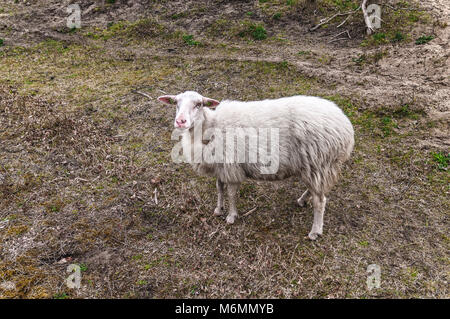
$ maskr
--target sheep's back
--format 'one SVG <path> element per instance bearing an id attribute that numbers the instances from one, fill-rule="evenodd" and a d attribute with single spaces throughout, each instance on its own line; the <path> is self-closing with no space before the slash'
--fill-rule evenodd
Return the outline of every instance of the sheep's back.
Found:
<path id="1" fill-rule="evenodd" d="M 353 147 L 353 128 L 349 120 L 338 106 L 332 102 L 318 97 L 302 96 L 295 96 L 273 100 L 268 100 L 249 102 L 225 101 L 220 104 L 216 111 L 216 124 L 218 128 L 225 130 L 228 128 L 277 128 L 280 132 L 280 144 L 287 143 L 294 137 L 304 142 L 311 141 L 318 142 L 321 140 L 327 140 L 331 142 L 339 142 L 347 151 Z"/>

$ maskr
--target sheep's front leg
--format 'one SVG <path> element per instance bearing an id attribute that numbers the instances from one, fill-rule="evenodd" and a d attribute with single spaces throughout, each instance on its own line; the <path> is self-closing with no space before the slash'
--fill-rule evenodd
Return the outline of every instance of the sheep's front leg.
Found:
<path id="1" fill-rule="evenodd" d="M 218 193 L 218 197 L 217 206 L 214 211 L 214 215 L 217 216 L 219 216 L 223 214 L 224 208 L 223 200 L 224 184 L 218 177 L 216 183 Z"/>
<path id="2" fill-rule="evenodd" d="M 229 203 L 229 213 L 226 219 L 227 223 L 229 224 L 233 224 L 235 220 L 238 216 L 238 213 L 236 207 L 237 192 L 239 188 L 240 184 L 238 183 L 228 183 L 227 186 L 228 195 Z"/>
<path id="3" fill-rule="evenodd" d="M 322 235 L 323 231 L 323 218 L 325 209 L 326 201 L 326 197 L 323 195 L 312 194 L 312 200 L 314 215 L 314 219 L 312 228 L 308 236 L 311 240 L 316 240 L 318 236 Z"/>

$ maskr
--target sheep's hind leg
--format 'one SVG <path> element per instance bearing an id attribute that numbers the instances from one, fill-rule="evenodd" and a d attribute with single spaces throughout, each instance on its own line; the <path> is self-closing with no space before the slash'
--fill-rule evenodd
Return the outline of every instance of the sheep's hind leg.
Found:
<path id="1" fill-rule="evenodd" d="M 223 196 L 224 188 L 224 184 L 218 177 L 216 183 L 218 193 L 218 197 L 217 206 L 214 211 L 214 215 L 217 216 L 219 216 L 223 214 L 224 210 Z"/>
<path id="2" fill-rule="evenodd" d="M 326 201 L 326 197 L 323 195 L 312 194 L 312 199 L 314 215 L 314 219 L 312 228 L 308 236 L 311 240 L 316 240 L 318 236 L 322 235 L 323 231 L 323 218 L 325 209 Z"/>
<path id="3" fill-rule="evenodd" d="M 297 201 L 299 205 L 299 206 L 303 207 L 306 206 L 308 200 L 310 199 L 311 195 L 310 191 L 308 190 L 306 190 Z"/>
<path id="4" fill-rule="evenodd" d="M 240 184 L 238 183 L 229 183 L 227 184 L 227 188 L 229 203 L 229 213 L 225 221 L 229 224 L 233 224 L 235 220 L 238 216 L 238 213 L 236 208 L 236 204 L 237 192 L 239 188 Z"/>

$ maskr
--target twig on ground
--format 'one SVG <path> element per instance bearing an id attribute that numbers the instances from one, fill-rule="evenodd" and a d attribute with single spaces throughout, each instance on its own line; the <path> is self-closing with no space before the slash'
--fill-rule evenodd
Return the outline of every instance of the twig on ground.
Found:
<path id="1" fill-rule="evenodd" d="M 216 227 L 218 228 L 207 236 L 210 238 L 219 231 L 220 227 Z"/>
<path id="2" fill-rule="evenodd" d="M 132 92 L 143 96 L 148 98 L 149 99 L 153 99 L 151 96 L 145 93 L 140 91 L 135 90 L 133 91 Z"/>
<path id="3" fill-rule="evenodd" d="M 352 11 L 351 11 L 344 13 L 340 13 L 340 12 L 328 18 L 324 19 L 321 20 L 320 23 L 313 27 L 308 30 L 310 31 L 314 31 L 316 30 L 323 25 L 329 22 L 335 18 L 339 16 L 343 16 L 350 15 L 358 11 L 362 7 L 358 7 L 358 8 Z"/>
<path id="4" fill-rule="evenodd" d="M 156 205 L 158 205 L 157 190 L 157 188 L 155 188 L 153 194 L 154 192 L 154 200 Z"/>
<path id="5" fill-rule="evenodd" d="M 346 30 L 344 31 L 339 33 L 332 37 L 332 39 L 326 43 L 330 43 L 341 40 L 346 40 L 347 38 L 336 38 L 339 36 L 343 34 L 347 34 L 347 35 L 350 40 L 351 38 L 350 34 L 348 30 Z"/>
<path id="6" fill-rule="evenodd" d="M 244 217 L 245 217 L 249 215 L 254 212 L 257 208 L 258 207 L 256 207 L 252 209 L 243 215 L 241 216 Z"/>
<path id="7" fill-rule="evenodd" d="M 346 17 L 348 18 L 345 18 L 343 22 L 339 24 L 336 28 L 340 28 L 342 26 L 347 22 L 350 17 L 350 16 L 350 15 Z"/>
<path id="8" fill-rule="evenodd" d="M 351 38 L 350 34 L 348 30 L 346 30 L 344 31 L 339 33 L 332 37 L 332 39 L 334 39 L 343 34 L 346 33 L 349 38 L 351 39 Z M 331 40 L 329 43 L 332 42 Z"/>
<path id="9" fill-rule="evenodd" d="M 292 265 L 293 259 L 298 246 L 300 245 L 297 243 L 291 255 L 290 262 L 291 266 Z"/>

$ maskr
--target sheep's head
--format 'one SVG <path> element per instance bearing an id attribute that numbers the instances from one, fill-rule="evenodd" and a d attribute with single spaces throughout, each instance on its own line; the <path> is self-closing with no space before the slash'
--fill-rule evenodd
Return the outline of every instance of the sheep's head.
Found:
<path id="1" fill-rule="evenodd" d="M 204 106 L 213 107 L 217 106 L 220 102 L 216 100 L 210 98 L 204 97 L 198 93 L 193 91 L 188 91 L 175 95 L 166 95 L 158 97 L 158 100 L 163 102 L 167 104 L 173 104 L 177 106 L 175 119 L 174 126 L 177 128 L 188 129 L 193 127 L 194 122 L 202 116 L 202 112 L 201 111 Z"/>

